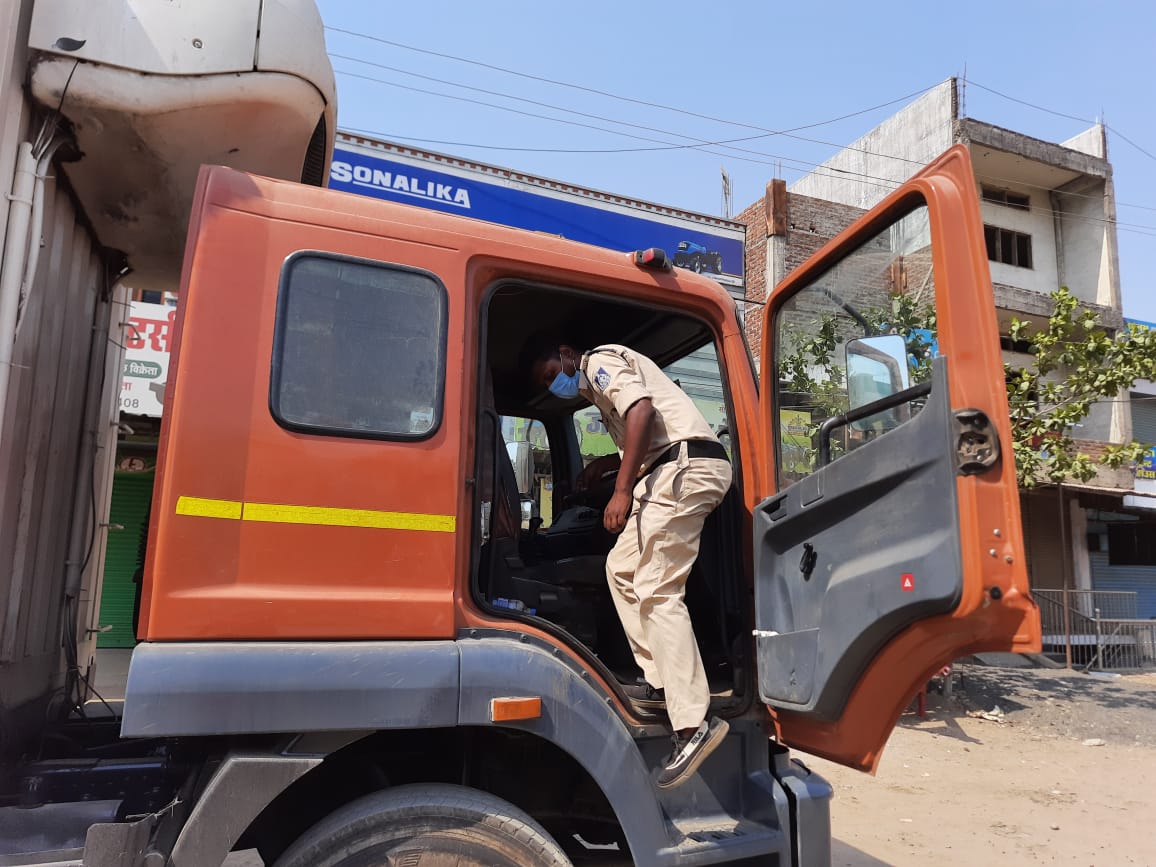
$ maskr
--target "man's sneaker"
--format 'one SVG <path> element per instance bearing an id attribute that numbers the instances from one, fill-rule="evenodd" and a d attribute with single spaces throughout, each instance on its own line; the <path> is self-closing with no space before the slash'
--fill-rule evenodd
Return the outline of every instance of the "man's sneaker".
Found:
<path id="1" fill-rule="evenodd" d="M 702 763 L 723 741 L 729 729 L 729 725 L 726 721 L 713 717 L 708 721 L 704 721 L 690 738 L 684 738 L 676 732 L 673 737 L 673 751 L 665 761 L 657 780 L 657 786 L 662 789 L 674 788 L 684 783 L 695 773 Z"/>
<path id="2" fill-rule="evenodd" d="M 654 687 L 644 681 L 634 683 L 622 684 L 622 689 L 634 704 L 643 708 L 665 708 L 665 695 L 663 689 Z"/>

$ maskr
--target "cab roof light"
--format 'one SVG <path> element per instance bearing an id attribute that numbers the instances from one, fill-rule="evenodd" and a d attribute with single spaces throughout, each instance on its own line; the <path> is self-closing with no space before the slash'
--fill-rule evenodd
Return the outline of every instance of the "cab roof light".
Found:
<path id="1" fill-rule="evenodd" d="M 635 264 L 641 267 L 650 268 L 655 270 L 668 271 L 672 270 L 673 266 L 671 261 L 663 249 L 657 248 L 648 248 L 650 249 L 635 251 L 634 256 Z"/>

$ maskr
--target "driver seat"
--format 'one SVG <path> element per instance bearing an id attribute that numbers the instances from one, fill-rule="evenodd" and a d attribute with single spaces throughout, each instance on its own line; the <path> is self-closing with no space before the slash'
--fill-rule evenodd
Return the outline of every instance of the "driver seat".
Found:
<path id="1" fill-rule="evenodd" d="M 483 389 L 482 422 L 478 441 L 481 457 L 481 499 L 491 503 L 490 522 L 490 539 L 519 540 L 521 528 L 521 499 L 513 466 L 506 449 L 500 426 L 500 417 L 497 412 L 491 371 L 487 368 Z"/>

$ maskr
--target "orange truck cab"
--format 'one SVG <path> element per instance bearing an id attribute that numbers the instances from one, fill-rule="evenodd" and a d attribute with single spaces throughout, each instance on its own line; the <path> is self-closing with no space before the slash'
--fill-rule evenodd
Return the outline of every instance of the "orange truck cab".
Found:
<path id="1" fill-rule="evenodd" d="M 1002 365 L 979 208 L 966 150 L 951 149 L 775 288 L 764 308 L 743 315 L 720 285 L 653 254 L 629 255 L 473 220 L 215 168 L 202 168 L 189 232 L 172 375 L 167 390 L 137 647 L 129 671 L 121 739 L 159 749 L 178 767 L 171 808 L 117 827 L 158 864 L 218 865 L 232 848 L 258 847 L 267 864 L 406 864 L 805 864 L 830 863 L 829 785 L 790 755 L 791 747 L 871 771 L 903 709 L 932 674 L 962 654 L 1038 649 L 1039 621 L 1028 591 Z M 729 737 L 684 787 L 660 792 L 652 781 L 670 736 L 661 711 L 633 706 L 619 685 L 637 676 L 602 571 L 612 539 L 600 527 L 607 491 L 574 489 L 579 470 L 606 447 L 585 403 L 538 392 L 518 360 L 527 339 L 543 332 L 580 348 L 621 342 L 672 372 L 716 383 L 734 475 L 733 489 L 708 522 L 686 596 L 713 689 L 712 712 L 730 721 Z M 763 317 L 757 369 L 744 338 L 747 317 Z M 919 328 L 901 327 L 895 309 L 925 310 Z M 446 816 L 471 819 L 455 838 Z"/>

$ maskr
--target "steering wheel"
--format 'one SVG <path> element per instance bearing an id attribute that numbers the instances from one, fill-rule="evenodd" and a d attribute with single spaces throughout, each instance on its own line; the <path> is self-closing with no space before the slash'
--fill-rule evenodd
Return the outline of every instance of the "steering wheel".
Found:
<path id="1" fill-rule="evenodd" d="M 613 492 L 614 486 L 618 473 L 618 468 L 603 473 L 594 485 L 582 491 L 575 491 L 565 496 L 564 501 L 567 505 L 576 506 L 585 506 L 601 510 L 607 505 Z"/>

